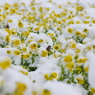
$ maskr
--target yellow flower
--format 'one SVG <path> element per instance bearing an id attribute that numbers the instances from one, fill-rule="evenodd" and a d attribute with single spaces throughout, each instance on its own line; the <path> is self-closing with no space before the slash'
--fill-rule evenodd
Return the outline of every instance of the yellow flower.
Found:
<path id="1" fill-rule="evenodd" d="M 70 46 L 71 48 L 75 48 L 76 47 L 76 43 L 72 43 Z"/>
<path id="2" fill-rule="evenodd" d="M 57 78 L 57 74 L 58 73 L 54 72 L 50 74 L 50 77 L 55 78 Z"/>
<path id="3" fill-rule="evenodd" d="M 5 57 L 3 61 L 0 62 L 0 66 L 2 69 L 6 69 L 6 68 L 10 67 L 11 63 L 12 62 L 10 58 L 6 57 Z"/>
<path id="4" fill-rule="evenodd" d="M 73 33 L 75 31 L 71 28 L 67 28 L 69 29 L 67 30 L 69 33 Z"/>
<path id="5" fill-rule="evenodd" d="M 49 11 L 50 9 L 51 8 L 46 8 L 46 11 Z"/>
<path id="6" fill-rule="evenodd" d="M 28 40 L 28 43 L 32 42 L 34 40 Z"/>
<path id="7" fill-rule="evenodd" d="M 49 36 L 52 37 L 56 34 L 53 33 L 48 33 Z"/>
<path id="8" fill-rule="evenodd" d="M 26 84 L 22 83 L 17 82 L 19 83 L 17 83 L 17 88 L 15 88 L 19 91 L 24 92 L 27 88 Z"/>
<path id="9" fill-rule="evenodd" d="M 79 31 L 75 31 L 75 35 L 78 36 L 82 35 L 81 34 L 81 32 Z"/>
<path id="10" fill-rule="evenodd" d="M 12 28 L 11 33 L 12 35 L 16 35 L 18 33 L 13 29 Z"/>
<path id="11" fill-rule="evenodd" d="M 2 9 L 0 9 L 0 12 L 2 12 Z"/>
<path id="12" fill-rule="evenodd" d="M 82 22 L 78 21 L 77 20 L 76 24 L 80 24 Z"/>
<path id="13" fill-rule="evenodd" d="M 91 87 L 91 90 L 92 94 L 95 94 L 95 88 Z"/>
<path id="14" fill-rule="evenodd" d="M 95 20 L 93 18 L 92 23 L 95 24 Z"/>
<path id="15" fill-rule="evenodd" d="M 13 39 L 13 43 L 16 47 L 17 46 L 21 44 L 21 40 L 17 38 L 14 40 Z"/>
<path id="16" fill-rule="evenodd" d="M 36 44 L 38 43 L 34 43 L 29 46 L 31 50 L 32 49 L 36 49 L 38 45 Z"/>
<path id="17" fill-rule="evenodd" d="M 86 59 L 79 58 L 81 59 L 77 60 L 77 63 L 85 63 L 86 61 Z"/>
<path id="18" fill-rule="evenodd" d="M 71 20 L 67 23 L 70 24 L 74 24 L 74 20 Z"/>
<path id="19" fill-rule="evenodd" d="M 8 22 L 12 23 L 14 21 L 9 19 L 8 18 Z"/>
<path id="20" fill-rule="evenodd" d="M 68 55 L 64 57 L 64 61 L 67 63 L 70 63 L 72 60 L 73 59 L 71 55 Z"/>
<path id="21" fill-rule="evenodd" d="M 59 27 L 58 26 L 57 31 L 61 31 L 61 28 Z"/>
<path id="22" fill-rule="evenodd" d="M 23 47 L 22 50 L 24 52 L 26 52 L 27 51 L 27 47 Z"/>
<path id="23" fill-rule="evenodd" d="M 87 50 L 91 50 L 91 47 L 89 46 L 86 47 Z"/>
<path id="24" fill-rule="evenodd" d="M 52 41 L 55 41 L 56 39 L 56 37 L 52 37 Z"/>
<path id="25" fill-rule="evenodd" d="M 8 54 L 12 54 L 12 51 L 11 50 L 7 50 L 6 53 Z"/>
<path id="26" fill-rule="evenodd" d="M 83 31 L 83 32 L 87 33 L 88 31 L 89 30 L 85 28 Z"/>
<path id="27" fill-rule="evenodd" d="M 35 11 L 36 9 L 36 7 L 32 7 L 31 10 Z"/>
<path id="28" fill-rule="evenodd" d="M 25 42 L 24 39 L 21 39 L 21 43 L 24 43 Z"/>
<path id="29" fill-rule="evenodd" d="M 61 21 L 57 21 L 58 24 L 62 24 L 62 22 Z"/>
<path id="30" fill-rule="evenodd" d="M 56 17 L 60 18 L 61 16 L 61 14 L 56 14 Z"/>
<path id="31" fill-rule="evenodd" d="M 58 57 L 57 54 L 54 53 L 54 58 L 57 58 Z"/>
<path id="32" fill-rule="evenodd" d="M 28 16 L 29 21 L 30 20 L 33 20 L 35 18 L 32 16 Z"/>
<path id="33" fill-rule="evenodd" d="M 76 7 L 77 12 L 78 11 L 82 11 L 84 8 L 81 6 L 77 6 L 79 7 Z"/>
<path id="34" fill-rule="evenodd" d="M 6 12 L 5 15 L 9 15 L 9 12 Z"/>
<path id="35" fill-rule="evenodd" d="M 20 4 L 25 6 L 26 4 L 22 2 L 22 3 Z M 33 1 L 35 0 L 31 0 Z"/>
<path id="36" fill-rule="evenodd" d="M 42 50 L 41 56 L 44 57 L 46 57 L 48 55 L 48 51 L 46 50 Z"/>
<path id="37" fill-rule="evenodd" d="M 46 80 L 49 80 L 50 77 L 49 74 L 45 74 L 44 76 Z"/>
<path id="38" fill-rule="evenodd" d="M 58 8 L 62 8 L 62 5 L 59 5 Z"/>
<path id="39" fill-rule="evenodd" d="M 32 95 L 37 95 L 37 92 L 36 91 L 32 91 Z"/>
<path id="40" fill-rule="evenodd" d="M 29 54 L 32 55 L 32 50 L 30 50 Z"/>
<path id="41" fill-rule="evenodd" d="M 18 15 L 22 15 L 22 13 L 17 12 Z"/>
<path id="42" fill-rule="evenodd" d="M 18 3 L 14 3 L 13 5 L 14 7 L 18 7 Z"/>
<path id="43" fill-rule="evenodd" d="M 44 41 L 45 40 L 41 39 L 37 41 L 40 43 L 43 43 Z"/>
<path id="44" fill-rule="evenodd" d="M 85 15 L 82 13 L 79 15 L 82 17 Z"/>
<path id="45" fill-rule="evenodd" d="M 76 69 L 79 75 L 82 71 L 82 69 L 80 65 L 77 65 Z"/>
<path id="46" fill-rule="evenodd" d="M 16 13 L 16 9 L 10 9 L 10 14 L 12 14 Z"/>
<path id="47" fill-rule="evenodd" d="M 10 31 L 7 27 L 5 30 L 8 34 L 11 34 L 11 29 Z"/>
<path id="48" fill-rule="evenodd" d="M 51 95 L 51 92 L 49 90 L 45 89 L 42 91 L 42 95 Z"/>
<path id="49" fill-rule="evenodd" d="M 84 71 L 88 72 L 89 68 L 90 67 L 84 67 Z"/>
<path id="50" fill-rule="evenodd" d="M 28 72 L 27 72 L 20 70 L 21 73 L 25 75 L 28 75 Z"/>
<path id="51" fill-rule="evenodd" d="M 43 11 L 43 7 L 40 7 L 39 10 L 41 13 Z"/>
<path id="52" fill-rule="evenodd" d="M 23 28 L 24 26 L 24 25 L 20 20 L 18 23 L 18 27 Z"/>
<path id="53" fill-rule="evenodd" d="M 10 5 L 8 4 L 4 6 L 4 10 L 7 11 L 10 7 Z"/>
<path id="54" fill-rule="evenodd" d="M 84 84 L 84 80 L 80 78 L 76 78 L 76 79 L 78 82 L 78 84 Z"/>
<path id="55" fill-rule="evenodd" d="M 83 23 L 85 24 L 89 24 L 91 22 L 89 21 L 84 20 Z"/>
<path id="56" fill-rule="evenodd" d="M 92 45 L 92 48 L 95 49 L 95 45 Z"/>
<path id="57" fill-rule="evenodd" d="M 84 63 L 88 60 L 87 59 L 86 57 L 82 59 L 83 64 Z"/>
<path id="58" fill-rule="evenodd" d="M 54 50 L 59 50 L 60 49 L 60 45 L 54 45 Z"/>
<path id="59" fill-rule="evenodd" d="M 39 31 L 40 29 L 40 27 L 36 27 L 35 29 L 34 27 L 34 31 Z"/>
<path id="60" fill-rule="evenodd" d="M 73 4 L 71 2 L 67 1 L 68 5 Z"/>
<path id="61" fill-rule="evenodd" d="M 47 1 L 51 3 L 52 3 L 52 0 Z"/>
<path id="62" fill-rule="evenodd" d="M 84 18 L 89 19 L 90 19 L 90 16 L 87 16 Z"/>
<path id="63" fill-rule="evenodd" d="M 51 77 L 48 79 L 52 81 L 52 80 L 55 78 Z"/>
<path id="64" fill-rule="evenodd" d="M 24 95 L 23 92 L 17 90 L 17 91 L 14 92 L 13 95 Z"/>
<path id="65" fill-rule="evenodd" d="M 65 50 L 67 50 L 63 48 L 62 50 L 61 48 L 62 53 L 66 53 Z"/>
<path id="66" fill-rule="evenodd" d="M 71 14 L 73 14 L 73 11 L 68 12 Z"/>
<path id="67" fill-rule="evenodd" d="M 79 53 L 82 51 L 80 49 L 76 48 L 76 51 L 74 52 Z"/>
<path id="68" fill-rule="evenodd" d="M 25 12 L 25 10 L 23 9 L 20 11 Z"/>
<path id="69" fill-rule="evenodd" d="M 30 57 L 30 54 L 26 53 L 27 54 L 24 54 L 23 53 L 22 58 L 27 59 Z"/>
<path id="70" fill-rule="evenodd" d="M 87 34 L 81 34 L 81 36 L 82 38 L 86 38 L 87 36 Z"/>
<path id="71" fill-rule="evenodd" d="M 4 21 L 2 20 L 4 19 L 0 18 L 0 22 Z"/>
<path id="72" fill-rule="evenodd" d="M 10 36 L 8 35 L 7 34 L 5 38 L 6 42 L 9 42 L 10 40 Z"/>
<path id="73" fill-rule="evenodd" d="M 6 15 L 1 16 L 4 18 L 2 19 L 6 19 Z"/>
<path id="74" fill-rule="evenodd" d="M 67 67 L 67 68 L 71 70 L 74 68 L 74 64 L 75 63 L 71 62 L 65 66 Z"/>
<path id="75" fill-rule="evenodd" d="M 13 53 L 17 56 L 21 54 L 21 51 L 19 50 L 15 50 Z"/>
<path id="76" fill-rule="evenodd" d="M 29 31 L 25 31 L 24 34 L 27 38 L 28 37 L 30 33 Z"/>
<path id="77" fill-rule="evenodd" d="M 72 19 L 72 16 L 70 15 L 68 15 L 68 19 Z"/>

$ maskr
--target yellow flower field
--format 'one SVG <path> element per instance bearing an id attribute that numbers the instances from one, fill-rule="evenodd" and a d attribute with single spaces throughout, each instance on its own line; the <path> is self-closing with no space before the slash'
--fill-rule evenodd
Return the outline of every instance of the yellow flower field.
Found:
<path id="1" fill-rule="evenodd" d="M 59 95 L 95 95 L 95 1 L 93 0 L 56 0 L 3 0 L 0 4 L 0 95 Z"/>

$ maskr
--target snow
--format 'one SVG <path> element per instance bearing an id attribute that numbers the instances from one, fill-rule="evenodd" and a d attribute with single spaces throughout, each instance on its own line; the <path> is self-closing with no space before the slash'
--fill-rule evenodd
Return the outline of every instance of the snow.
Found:
<path id="1" fill-rule="evenodd" d="M 89 52 L 87 53 L 87 57 L 89 61 L 89 64 L 90 62 L 88 77 L 89 75 L 89 82 L 91 86 L 91 87 L 95 88 L 95 84 L 94 79 L 95 81 L 95 75 L 94 77 L 95 73 L 95 67 L 94 69 L 95 65 L 95 54 L 93 52 Z"/>

